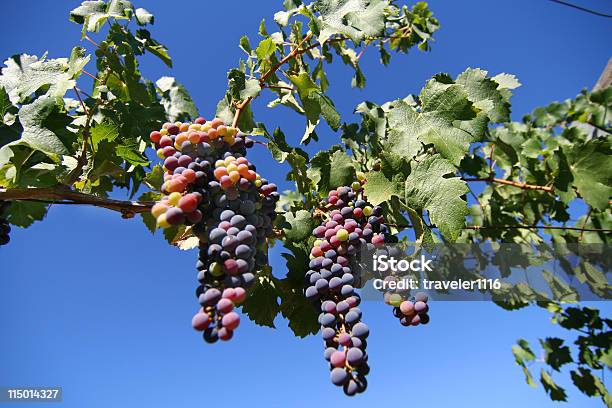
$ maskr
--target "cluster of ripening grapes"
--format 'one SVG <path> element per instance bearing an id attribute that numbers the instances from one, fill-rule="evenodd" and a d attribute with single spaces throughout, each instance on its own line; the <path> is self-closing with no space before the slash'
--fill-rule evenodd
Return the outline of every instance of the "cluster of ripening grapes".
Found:
<path id="1" fill-rule="evenodd" d="M 11 228 L 8 222 L 2 215 L 7 210 L 11 203 L 4 201 L 0 201 L 0 246 L 8 244 L 10 240 L 10 235 Z"/>
<path id="2" fill-rule="evenodd" d="M 165 197 L 151 209 L 159 227 L 166 228 L 173 225 L 191 225 L 193 234 L 199 239 L 199 259 L 196 266 L 200 285 L 195 292 L 201 307 L 192 320 L 193 328 L 202 332 L 205 342 L 213 343 L 220 339 L 229 341 L 240 322 L 240 315 L 233 310 L 246 298 L 246 289 L 255 281 L 255 270 L 268 263 L 266 238 L 272 235 L 276 204 L 279 198 L 276 185 L 269 183 L 256 172 L 255 166 L 246 159 L 246 149 L 253 146 L 253 141 L 236 129 L 226 125 L 218 118 L 208 121 L 200 117 L 193 123 L 165 123 L 160 131 L 151 132 L 150 139 L 157 146 L 159 158 L 164 158 L 164 181 L 161 190 Z"/>
<path id="3" fill-rule="evenodd" d="M 386 242 L 396 242 L 396 238 L 389 234 L 389 228 L 384 224 L 383 207 L 369 205 L 364 195 L 362 185 L 366 182 L 361 172 L 357 181 L 349 187 L 340 187 L 330 192 L 325 202 L 329 217 L 323 224 L 313 230 L 313 234 L 317 239 L 311 251 L 310 269 L 306 274 L 306 285 L 305 294 L 308 299 L 320 302 L 321 312 L 319 316 L 325 348 L 324 357 L 330 363 L 332 383 L 343 388 L 345 394 L 351 396 L 366 390 L 367 384 L 365 376 L 369 373 L 368 358 L 366 351 L 366 339 L 369 334 L 368 326 L 361 321 L 362 314 L 359 308 L 360 298 L 353 286 L 360 286 L 359 277 L 353 274 L 355 265 L 352 261 L 364 246 L 371 250 L 380 247 Z"/>
<path id="4" fill-rule="evenodd" d="M 420 324 L 428 324 L 430 319 L 428 314 L 429 308 L 428 303 L 428 295 L 422 292 L 416 293 L 415 296 L 409 299 L 405 300 L 399 295 L 388 292 L 384 294 L 386 303 L 394 306 L 393 315 L 398 318 L 402 326 L 417 326 Z"/>

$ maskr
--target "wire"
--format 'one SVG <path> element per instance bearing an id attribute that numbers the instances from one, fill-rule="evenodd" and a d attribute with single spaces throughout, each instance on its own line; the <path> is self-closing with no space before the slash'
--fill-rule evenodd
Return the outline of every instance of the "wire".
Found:
<path id="1" fill-rule="evenodd" d="M 576 9 L 592 14 L 603 17 L 608 18 L 612 18 L 612 15 L 607 14 L 603 13 L 593 10 L 582 7 L 574 4 L 559 0 L 547 0 L 558 4 L 564 5 L 575 9 Z"/>

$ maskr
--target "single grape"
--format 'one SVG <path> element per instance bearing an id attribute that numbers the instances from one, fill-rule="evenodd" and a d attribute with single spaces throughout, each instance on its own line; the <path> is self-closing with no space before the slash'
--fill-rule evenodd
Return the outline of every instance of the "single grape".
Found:
<path id="1" fill-rule="evenodd" d="M 345 384 L 348 380 L 349 379 L 349 375 L 345 369 L 343 368 L 334 368 L 331 372 L 331 381 L 334 385 L 341 386 Z"/>

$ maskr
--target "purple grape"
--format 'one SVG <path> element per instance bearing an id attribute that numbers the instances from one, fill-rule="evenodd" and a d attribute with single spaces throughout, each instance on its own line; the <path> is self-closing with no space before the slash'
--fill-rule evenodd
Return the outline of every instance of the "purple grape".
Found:
<path id="1" fill-rule="evenodd" d="M 345 369 L 343 368 L 333 368 L 330 375 L 331 379 L 331 382 L 335 385 L 340 386 L 344 385 L 347 381 L 349 377 L 349 375 Z"/>

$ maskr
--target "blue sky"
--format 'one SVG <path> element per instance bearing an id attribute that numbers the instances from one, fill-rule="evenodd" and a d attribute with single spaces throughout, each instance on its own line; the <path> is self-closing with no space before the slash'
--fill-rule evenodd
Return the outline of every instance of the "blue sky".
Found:
<path id="1" fill-rule="evenodd" d="M 182 252 L 168 246 L 159 236 L 152 236 L 138 220 L 126 221 L 103 209 L 55 206 L 44 221 L 25 231 L 14 231 L 10 246 L 1 248 L 0 279 L 0 386 L 53 385 L 64 386 L 65 407 L 121 407 L 216 406 L 224 403 L 238 406 L 299 407 L 350 403 L 330 382 L 321 342 L 317 335 L 303 340 L 294 338 L 283 320 L 277 320 L 277 330 L 259 327 L 244 319 L 232 342 L 208 346 L 189 325 L 196 307 L 195 252 Z M 431 53 L 412 52 L 407 56 L 396 56 L 388 69 L 378 65 L 376 53 L 366 53 L 363 62 L 368 81 L 366 90 L 350 89 L 350 71 L 340 64 L 329 69 L 332 85 L 329 92 L 345 121 L 351 121 L 354 106 L 366 99 L 380 103 L 419 91 L 427 78 L 441 71 L 456 75 L 468 66 L 516 74 L 523 84 L 512 101 L 515 120 L 538 105 L 575 96 L 583 87 L 592 87 L 609 58 L 612 25 L 608 19 L 587 15 L 543 0 L 489 1 L 447 1 L 430 2 L 442 25 Z M 534 308 L 509 313 L 487 302 L 434 302 L 428 327 L 402 328 L 385 305 L 367 301 L 362 308 L 372 333 L 368 342 L 371 366 L 368 392 L 350 401 L 352 407 L 408 404 L 436 407 L 556 407 L 541 390 L 528 387 L 509 350 L 516 339 L 563 335 L 564 331 L 548 322 L 548 313 Z M 233 2 L 203 2 L 178 0 L 135 2 L 157 15 L 153 35 L 169 47 L 176 66 L 172 71 L 148 57 L 141 68 L 150 79 L 172 74 L 187 86 L 204 116 L 210 117 L 227 84 L 225 74 L 241 56 L 237 40 L 246 32 L 255 43 L 257 26 L 263 16 L 270 22 L 281 1 Z M 64 57 L 79 40 L 79 27 L 66 21 L 72 2 L 4 0 L 0 23 L 6 30 L 0 45 L 0 55 L 4 58 L 19 52 Z M 266 96 L 254 104 L 256 117 L 271 129 L 279 125 L 295 144 L 303 133 L 304 119 L 279 108 L 265 109 Z M 288 187 L 273 176 L 284 174 L 261 147 L 253 155 L 261 173 Z M 567 386 L 571 407 L 602 406 L 598 399 L 589 399 Z M 323 126 L 319 147 L 335 143 L 337 136 Z M 612 13 L 607 1 L 584 1 L 580 3 Z M 283 268 L 277 247 L 270 258 L 273 268 Z M 566 376 L 560 376 L 559 384 L 569 386 Z M 611 307 L 599 304 L 608 314 Z"/>

